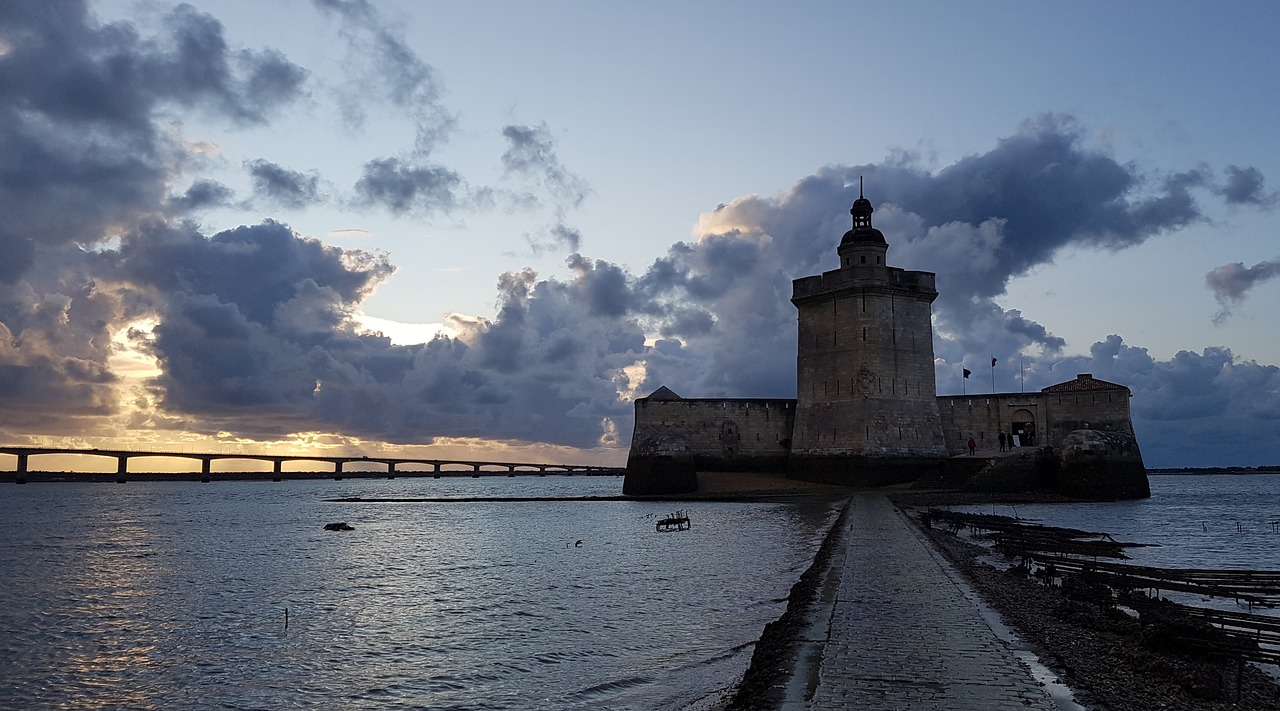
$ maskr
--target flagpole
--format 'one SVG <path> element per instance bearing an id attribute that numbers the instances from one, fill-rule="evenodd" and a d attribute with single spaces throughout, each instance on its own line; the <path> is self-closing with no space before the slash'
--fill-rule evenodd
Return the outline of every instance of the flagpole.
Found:
<path id="1" fill-rule="evenodd" d="M 995 384 L 995 379 L 994 370 L 997 360 L 993 355 L 991 362 L 992 388 L 992 394 L 994 395 L 996 391 Z"/>

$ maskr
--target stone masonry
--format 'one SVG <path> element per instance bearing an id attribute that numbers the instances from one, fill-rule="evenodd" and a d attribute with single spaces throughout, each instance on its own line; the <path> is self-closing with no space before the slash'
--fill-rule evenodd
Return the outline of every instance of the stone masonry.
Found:
<path id="1" fill-rule="evenodd" d="M 1086 467 L 1105 478 L 1112 457 L 1121 456 L 1134 481 L 1146 479 L 1130 418 L 1130 389 L 1084 374 L 1034 393 L 1002 393 L 943 396 L 936 395 L 931 306 L 937 295 L 934 273 L 893 268 L 886 263 L 888 245 L 882 233 L 871 225 L 872 203 L 860 194 L 850 211 L 853 225 L 838 245 L 839 268 L 793 281 L 792 301 L 798 310 L 796 399 L 736 398 L 688 399 L 664 387 L 635 402 L 635 424 L 624 492 L 638 494 L 680 493 L 697 489 L 696 470 L 787 472 L 791 478 L 843 485 L 876 486 L 915 480 L 945 471 L 944 460 L 968 452 L 967 442 L 972 437 L 979 452 L 996 452 L 1001 433 L 1013 447 L 1059 447 L 1070 440 L 1076 453 L 1100 458 Z"/>
<path id="2" fill-rule="evenodd" d="M 931 304 L 937 297 L 934 274 L 891 267 L 886 264 L 888 245 L 882 233 L 871 225 L 872 204 L 861 195 L 851 209 L 853 228 L 845 234 L 837 250 L 841 267 L 819 275 L 794 280 L 792 301 L 798 311 L 797 403 L 790 469 L 800 476 L 843 469 L 836 478 L 858 480 L 857 467 L 848 464 L 864 462 L 882 470 L 888 463 L 922 462 L 946 455 L 936 399 L 931 314 Z"/>

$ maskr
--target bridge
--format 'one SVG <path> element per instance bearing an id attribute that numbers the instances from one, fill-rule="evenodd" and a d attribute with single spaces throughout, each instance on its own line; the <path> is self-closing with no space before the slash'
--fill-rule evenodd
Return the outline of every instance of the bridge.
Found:
<path id="1" fill-rule="evenodd" d="M 272 463 L 272 479 L 278 481 L 292 473 L 283 471 L 283 463 L 305 461 L 321 463 L 331 466 L 334 479 L 342 479 L 344 474 L 370 476 L 374 473 L 381 473 L 388 478 L 399 476 L 415 477 L 520 475 L 575 474 L 603 476 L 620 475 L 625 471 L 620 468 L 585 465 L 509 462 L 355 455 L 347 456 L 297 455 L 157 451 L 14 446 L 0 446 L 0 454 L 14 455 L 17 459 L 14 475 L 16 483 L 26 483 L 31 457 L 43 455 L 80 455 L 113 458 L 117 460 L 116 481 L 123 483 L 129 473 L 129 460 L 152 457 L 188 459 L 200 462 L 200 481 L 207 482 L 220 473 L 212 471 L 212 462 L 219 460 L 245 460 Z M 373 464 L 385 467 L 384 473 L 365 469 L 348 470 L 347 466 L 354 463 L 365 465 Z M 400 470 L 402 465 L 415 465 L 416 469 Z"/>

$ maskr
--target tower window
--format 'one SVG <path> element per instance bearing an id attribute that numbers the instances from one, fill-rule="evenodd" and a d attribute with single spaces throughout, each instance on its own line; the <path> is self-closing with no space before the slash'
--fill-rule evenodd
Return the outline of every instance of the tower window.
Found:
<path id="1" fill-rule="evenodd" d="M 860 262 L 861 264 L 865 264 L 866 262 L 866 256 L 864 255 L 860 257 Z"/>
<path id="2" fill-rule="evenodd" d="M 877 264 L 881 264 L 882 262 L 882 257 L 877 256 L 876 261 Z"/>

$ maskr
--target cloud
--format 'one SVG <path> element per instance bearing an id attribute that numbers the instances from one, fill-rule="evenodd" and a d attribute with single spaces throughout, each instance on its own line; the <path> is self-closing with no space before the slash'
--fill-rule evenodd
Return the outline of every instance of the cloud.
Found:
<path id="1" fill-rule="evenodd" d="M 428 155 L 454 130 L 457 121 L 441 101 L 441 87 L 434 68 L 420 58 L 367 0 L 313 0 L 316 7 L 341 19 L 340 32 L 348 44 L 346 64 L 352 76 L 349 90 L 343 95 L 343 108 L 348 121 L 355 125 L 363 124 L 366 108 L 372 91 L 380 91 L 384 99 L 405 110 L 415 123 L 415 135 L 412 153 L 420 159 Z"/>
<path id="2" fill-rule="evenodd" d="M 508 143 L 508 147 L 501 160 L 507 174 L 521 177 L 534 183 L 549 193 L 561 208 L 578 207 L 590 191 L 582 180 L 565 169 L 556 154 L 554 140 L 546 123 L 534 126 L 512 124 L 505 127 L 502 132 Z"/>
<path id="3" fill-rule="evenodd" d="M 494 319 L 451 318 L 465 336 L 406 347 L 360 329 L 352 314 L 393 269 L 383 253 L 330 248 L 272 221 L 207 235 L 176 217 L 233 202 L 235 193 L 217 180 L 199 178 L 174 195 L 184 170 L 205 165 L 210 143 L 181 138 L 171 120 L 183 111 L 203 112 L 234 126 L 260 124 L 303 95 L 307 73 L 277 52 L 234 49 L 217 19 L 184 5 L 164 14 L 157 34 L 144 38 L 129 24 L 100 25 L 83 3 L 65 2 L 45 8 L 21 3 L 0 5 L 0 213 L 0 327 L 0 392 L 4 426 L 49 434 L 82 433 L 142 406 L 132 426 L 169 427 L 266 439 L 322 427 L 407 443 L 437 437 L 517 438 L 591 446 L 617 435 L 610 418 L 628 414 L 617 393 L 634 387 L 625 372 L 644 352 L 644 331 L 627 313 L 629 275 L 614 265 L 582 259 L 571 281 L 539 280 L 530 272 L 513 273 L 501 279 L 501 317 Z M 413 216 L 493 204 L 494 190 L 469 187 L 456 172 L 428 157 L 454 126 L 434 73 L 366 2 L 317 2 L 340 19 L 362 99 L 371 85 L 415 122 L 414 143 L 398 156 L 368 159 L 355 186 L 355 202 Z M 586 188 L 559 163 L 546 125 L 513 136 L 509 168 L 541 189 L 557 205 L 578 203 Z M 324 199 L 319 177 L 256 158 L 245 162 L 257 199 L 296 209 Z M 160 372 L 138 386 L 116 378 L 112 363 L 123 347 L 152 356 Z M 583 237 L 559 212 L 548 232 L 555 244 L 576 253 Z"/>
<path id="4" fill-rule="evenodd" d="M 1280 420 L 1280 367 L 1237 359 L 1227 347 L 1207 347 L 1200 352 L 1182 351 L 1166 362 L 1153 359 L 1144 348 L 1129 346 L 1117 334 L 1092 345 L 1089 355 L 1063 359 L 1042 375 L 1037 373 L 1036 388 L 1071 377 L 1077 373 L 1089 372 L 1102 379 L 1127 385 L 1134 392 L 1132 411 L 1135 429 L 1148 467 L 1247 465 L 1275 464 L 1274 431 Z"/>
<path id="5" fill-rule="evenodd" d="M 1261 262 L 1247 268 L 1241 261 L 1220 266 L 1207 273 L 1205 277 L 1206 286 L 1212 291 L 1220 306 L 1220 310 L 1213 319 L 1215 323 L 1223 323 L 1231 314 L 1231 308 L 1243 301 L 1248 291 L 1258 284 L 1280 276 L 1280 258 Z"/>
<path id="6" fill-rule="evenodd" d="M 436 438 L 473 437 L 591 447 L 615 435 L 630 410 L 617 394 L 634 386 L 625 370 L 644 356 L 644 332 L 628 312 L 630 276 L 618 266 L 582 258 L 571 263 L 572 280 L 542 280 L 531 269 L 507 274 L 499 280 L 500 310 L 497 319 L 449 319 L 459 336 L 404 347 L 364 330 L 354 316 L 365 298 L 394 271 L 383 253 L 339 249 L 299 235 L 275 221 L 205 235 L 192 225 L 175 225 L 155 220 L 121 236 L 118 248 L 85 252 L 68 248 L 51 269 L 36 266 L 22 283 L 0 291 L 0 320 L 5 330 L 0 355 L 1 410 L 7 433 L 83 434 L 141 401 L 147 408 L 147 427 L 178 427 L 187 432 L 272 440 L 307 431 L 335 431 L 369 440 L 418 444 Z M 156 359 L 160 371 L 132 395 L 111 371 L 112 336 L 144 317 L 156 323 L 152 332 L 131 331 L 132 345 Z"/>
<path id="7" fill-rule="evenodd" d="M 341 228 L 329 232 L 326 236 L 333 237 L 341 237 L 366 238 L 374 236 L 374 232 L 370 230 L 361 228 Z"/>
<path id="8" fill-rule="evenodd" d="M 564 216 L 590 193 L 586 183 L 563 167 L 546 124 L 505 126 L 507 178 L 523 181 L 522 206 L 555 212 L 535 244 L 567 251 L 568 277 L 545 279 L 529 268 L 505 273 L 497 279 L 498 310 L 492 318 L 452 314 L 445 320 L 457 335 L 405 346 L 362 329 L 353 314 L 394 271 L 385 253 L 329 247 L 274 220 L 209 234 L 178 217 L 234 200 L 231 189 L 213 180 L 184 178 L 201 144 L 184 140 L 169 127 L 172 112 L 199 111 L 233 126 L 261 124 L 306 93 L 307 73 L 276 51 L 233 49 L 216 19 L 184 5 L 168 13 L 155 36 L 143 37 L 129 24 L 98 24 L 82 1 L 0 5 L 0 250 L 0 419 L 7 432 L 85 433 L 112 417 L 135 411 L 141 425 L 268 440 L 310 430 L 399 443 L 470 437 L 587 447 L 625 443 L 631 409 L 628 397 L 666 384 L 689 396 L 794 397 L 796 310 L 789 302 L 792 279 L 830 269 L 862 176 L 895 265 L 938 272 L 940 295 L 935 305 L 939 373 L 995 355 L 1010 367 L 1021 353 L 1053 357 L 1029 358 L 1028 382 L 1043 385 L 1086 371 L 1133 386 L 1143 442 L 1176 448 L 1180 438 L 1218 437 L 1252 458 L 1275 416 L 1276 370 L 1212 349 L 1159 362 L 1117 337 L 1096 344 L 1088 357 L 1061 357 L 1062 341 L 1049 328 L 997 303 L 1011 279 L 1049 262 L 1063 249 L 1119 250 L 1205 220 L 1198 197 L 1258 208 L 1272 205 L 1260 171 L 1228 165 L 1222 186 L 1206 165 L 1155 178 L 1092 144 L 1070 116 L 1033 118 L 988 150 L 936 170 L 899 151 L 879 163 L 821 168 L 778 196 L 742 195 L 701 216 L 696 240 L 678 241 L 639 272 L 579 253 L 586 239 Z M 414 141 L 394 156 L 367 159 L 354 186 L 354 203 L 414 217 L 494 204 L 503 194 L 474 186 L 431 154 L 455 127 L 436 75 L 368 1 L 316 0 L 316 5 L 339 20 L 352 78 L 348 119 L 364 120 L 356 87 L 402 110 L 414 123 Z M 319 178 L 257 158 L 246 162 L 256 198 L 294 209 L 324 199 Z M 124 339 L 159 363 L 159 371 L 130 391 L 110 365 Z M 1267 263 L 1211 273 L 1214 293 L 1237 300 L 1276 268 Z"/>
<path id="9" fill-rule="evenodd" d="M 0 421 L 3 432 L 31 431 L 61 433 L 89 433 L 98 428 L 100 419 L 113 413 L 120 403 L 116 377 L 109 366 L 114 326 L 136 315 L 129 303 L 113 291 L 100 289 L 89 274 L 93 256 L 75 248 L 65 246 L 65 255 L 56 269 L 29 263 L 21 280 L 0 284 Z"/>
<path id="10" fill-rule="evenodd" d="M 56 3 L 0 3 L 0 41 L 7 49 L 0 57 L 0 197 L 1 230 L 44 245 L 92 243 L 151 214 L 196 208 L 223 197 L 211 182 L 198 182 L 187 194 L 168 205 L 167 187 L 190 149 L 157 127 L 157 116 L 171 108 L 195 108 L 234 124 L 256 124 L 298 97 L 307 73 L 276 52 L 231 49 L 217 20 L 184 4 L 165 15 L 159 35 L 143 38 L 130 24 L 99 24 L 84 3 L 70 0 Z"/>
<path id="11" fill-rule="evenodd" d="M 356 185 L 356 192 L 365 205 L 381 205 L 397 215 L 409 214 L 424 215 L 448 210 L 459 203 L 457 192 L 462 185 L 462 179 L 455 171 L 438 165 L 418 165 L 395 158 L 371 160 L 364 165 L 363 174 Z"/>
<path id="12" fill-rule="evenodd" d="M 533 191 L 508 195 L 508 201 L 517 209 L 532 210 L 549 201 L 554 211 L 555 222 L 540 233 L 526 235 L 526 239 L 535 255 L 552 251 L 579 252 L 584 238 L 579 230 L 566 224 L 565 217 L 569 210 L 580 206 L 590 192 L 586 182 L 566 169 L 556 155 L 554 139 L 546 123 L 535 126 L 513 124 L 505 127 L 502 132 L 509 145 L 501 158 L 506 176 L 519 178 Z"/>
<path id="13" fill-rule="evenodd" d="M 1264 177 L 1260 170 L 1254 167 L 1243 168 L 1233 165 L 1228 165 L 1225 169 L 1227 180 L 1225 185 L 1214 190 L 1223 197 L 1228 204 L 1239 205 L 1247 205 L 1263 208 L 1274 207 L 1280 199 L 1280 195 L 1274 192 L 1270 193 L 1264 192 Z"/>
<path id="14" fill-rule="evenodd" d="M 257 159 L 244 162 L 251 176 L 255 194 L 269 202 L 290 208 L 301 208 L 320 201 L 319 186 L 319 176 L 315 174 L 307 175 L 263 159 Z"/>
<path id="15" fill-rule="evenodd" d="M 223 184 L 215 180 L 201 179 L 192 184 L 183 195 L 172 199 L 169 204 L 177 210 L 184 213 L 197 211 L 206 208 L 230 205 L 234 196 L 234 192 Z"/>
<path id="16" fill-rule="evenodd" d="M 676 244 L 637 279 L 639 307 L 652 317 L 662 335 L 683 340 L 681 363 L 693 354 L 716 365 L 682 373 L 681 382 L 669 383 L 679 392 L 784 396 L 794 393 L 794 310 L 788 302 L 793 278 L 833 268 L 840 235 L 849 228 L 848 208 L 857 195 L 860 176 L 876 208 L 874 223 L 888 236 L 890 264 L 937 272 L 940 295 L 935 303 L 937 354 L 946 368 L 996 355 L 1004 359 L 1028 349 L 1054 354 L 1065 344 L 1047 328 L 995 303 L 1011 279 L 1049 262 L 1067 246 L 1109 250 L 1121 249 L 1205 219 L 1191 192 L 1208 178 L 1201 167 L 1152 181 L 1144 179 L 1135 165 L 1120 163 L 1102 149 L 1086 143 L 1084 131 L 1069 116 L 1047 115 L 1024 123 L 1014 135 L 999 140 L 995 147 L 934 171 L 899 153 L 878 164 L 824 167 L 777 197 L 745 196 L 729 202 L 701 217 L 698 242 Z M 706 316 L 681 309 L 696 304 Z"/>

